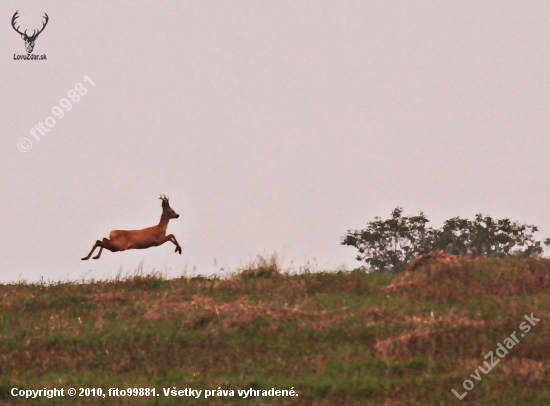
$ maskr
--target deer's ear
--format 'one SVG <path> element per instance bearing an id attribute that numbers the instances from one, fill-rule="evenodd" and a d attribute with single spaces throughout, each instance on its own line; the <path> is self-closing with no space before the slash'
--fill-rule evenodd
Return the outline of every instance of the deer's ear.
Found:
<path id="1" fill-rule="evenodd" d="M 23 34 L 21 34 L 21 38 L 24 39 L 25 39 L 25 35 Z"/>

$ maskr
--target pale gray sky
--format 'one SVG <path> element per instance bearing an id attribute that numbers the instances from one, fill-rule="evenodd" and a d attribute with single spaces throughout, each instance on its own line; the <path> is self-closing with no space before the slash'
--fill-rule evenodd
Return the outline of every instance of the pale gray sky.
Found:
<path id="1" fill-rule="evenodd" d="M 539 225 L 540 238 L 550 236 L 550 138 L 550 2 L 542 1 L 262 1 L 134 1 L 42 2 L 3 1 L 0 16 L 0 132 L 1 163 L 0 236 L 0 281 L 50 279 L 104 278 L 135 268 L 143 259 L 146 270 L 210 274 L 243 265 L 258 254 L 280 253 L 288 267 L 312 263 L 319 268 L 356 267 L 355 250 L 338 244 L 348 228 L 362 228 L 377 215 L 386 218 L 398 204 L 410 215 L 423 210 L 436 227 L 452 216 L 473 217 L 477 212 Z M 172 245 L 117 253 L 104 252 L 100 261 L 81 261 L 96 240 L 108 236 L 111 229 L 137 229 L 157 224 L 161 215 L 159 193 L 165 193 L 180 217 L 168 226 L 183 247 L 183 255 L 176 255 Z M 52 115 L 52 109 L 86 75 L 96 83 L 88 92 L 38 143 L 30 134 L 30 128 Z M 14 60 L 13 54 L 26 54 L 24 42 L 9 24 L 17 9 L 22 27 L 39 28 L 43 13 L 48 13 L 50 21 L 36 41 L 34 54 L 47 54 L 47 61 Z M 23 137 L 33 142 L 30 152 L 21 152 L 17 145 Z"/>

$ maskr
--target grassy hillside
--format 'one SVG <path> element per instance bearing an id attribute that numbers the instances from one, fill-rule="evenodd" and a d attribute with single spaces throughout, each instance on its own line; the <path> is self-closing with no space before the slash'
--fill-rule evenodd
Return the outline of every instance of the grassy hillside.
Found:
<path id="1" fill-rule="evenodd" d="M 274 264 L 262 263 L 228 279 L 185 278 L 170 280 L 149 276 L 83 284 L 69 283 L 47 286 L 26 284 L 0 285 L 0 402 L 7 404 L 59 405 L 106 404 L 326 405 L 535 405 L 550 404 L 550 294 L 550 260 L 512 259 L 478 260 L 459 265 L 432 265 L 399 276 L 356 272 L 280 274 Z M 68 397 L 68 388 L 101 388 L 155 388 L 160 397 Z M 484 356 L 515 331 L 520 342 L 479 382 L 470 376 L 485 361 Z M 12 388 L 25 389 L 64 388 L 66 397 L 26 400 L 10 395 Z M 299 396 L 290 397 L 257 396 L 239 397 L 237 389 L 295 390 Z M 191 389 L 202 390 L 201 398 L 164 396 L 163 388 Z M 531 312 L 540 321 L 522 338 L 520 325 Z M 204 399 L 204 390 L 235 390 L 235 396 L 212 396 Z M 466 378 L 475 385 L 461 402 L 450 390 L 463 393 Z"/>

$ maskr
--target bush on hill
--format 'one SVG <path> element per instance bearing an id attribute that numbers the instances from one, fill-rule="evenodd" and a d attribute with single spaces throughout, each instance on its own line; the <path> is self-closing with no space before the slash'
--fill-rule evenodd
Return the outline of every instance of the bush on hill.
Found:
<path id="1" fill-rule="evenodd" d="M 544 245 L 550 245 L 550 239 L 539 241 L 535 239 L 534 233 L 539 231 L 536 226 L 524 224 L 508 219 L 496 219 L 478 213 L 473 220 L 457 217 L 446 220 L 440 230 L 426 226 L 429 221 L 422 212 L 417 216 L 403 216 L 403 208 L 397 207 L 392 212 L 391 218 L 384 220 L 376 216 L 374 221 L 369 222 L 366 228 L 361 230 L 348 230 L 347 235 L 343 237 L 341 244 L 356 247 L 359 252 L 356 259 L 365 262 L 371 270 L 402 271 L 414 257 L 436 250 L 443 250 L 455 255 L 464 255 L 494 257 L 513 255 L 525 257 L 542 255 Z"/>

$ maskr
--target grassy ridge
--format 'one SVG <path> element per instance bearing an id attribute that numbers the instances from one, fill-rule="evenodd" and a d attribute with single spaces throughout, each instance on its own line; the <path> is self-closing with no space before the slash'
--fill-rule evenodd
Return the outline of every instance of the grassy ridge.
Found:
<path id="1" fill-rule="evenodd" d="M 481 259 L 458 265 L 431 265 L 410 273 L 395 275 L 354 272 L 286 274 L 278 272 L 276 264 L 265 261 L 228 279 L 185 278 L 167 280 L 154 276 L 135 276 L 120 280 L 82 284 L 70 283 L 46 286 L 24 284 L 0 285 L 0 402 L 7 404 L 142 404 L 325 405 L 447 405 L 451 404 L 522 405 L 550 404 L 550 348 L 548 344 L 550 311 L 550 260 L 509 258 L 502 260 Z M 40 398 L 25 401 L 10 395 L 11 387 L 26 389 L 83 387 L 102 388 L 155 387 L 162 395 L 162 388 L 229 389 L 295 389 L 300 396 L 290 398 L 256 397 L 245 399 L 238 397 L 183 398 L 158 396 L 154 398 Z M 515 330 L 520 341 L 480 383 L 470 377 L 487 352 L 492 350 Z M 525 337 L 520 337 L 523 315 L 532 313 L 541 320 Z M 451 388 L 463 394 L 462 381 L 470 378 L 476 385 L 461 402 L 451 392 Z"/>

